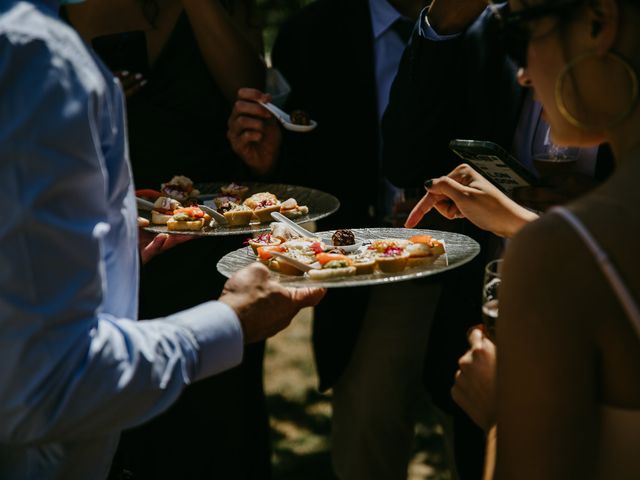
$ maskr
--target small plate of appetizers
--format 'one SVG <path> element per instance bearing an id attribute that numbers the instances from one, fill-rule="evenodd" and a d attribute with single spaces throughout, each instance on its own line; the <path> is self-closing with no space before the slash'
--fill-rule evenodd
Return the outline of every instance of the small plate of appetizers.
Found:
<path id="1" fill-rule="evenodd" d="M 294 185 L 251 182 L 218 182 L 195 184 L 185 176 L 177 176 L 161 186 L 160 190 L 137 190 L 136 196 L 144 200 L 137 203 L 143 205 L 141 214 L 149 219 L 151 223 L 145 230 L 154 233 L 170 233 L 200 236 L 219 236 L 253 234 L 268 231 L 272 222 L 271 213 L 276 211 L 297 223 L 303 223 L 315 221 L 330 215 L 338 209 L 340 204 L 336 197 L 320 190 Z"/>
<path id="2" fill-rule="evenodd" d="M 309 237 L 304 237 L 294 233 L 283 224 L 275 222 L 270 233 L 263 234 L 248 242 L 248 246 L 229 253 L 218 262 L 217 269 L 223 275 L 229 277 L 237 271 L 253 262 L 261 262 L 269 268 L 272 276 L 284 285 L 291 287 L 310 287 L 338 288 L 385 284 L 415 279 L 432 275 L 459 267 L 472 260 L 481 251 L 478 243 L 463 234 L 431 230 L 395 228 L 372 228 L 318 232 Z M 355 249 L 343 248 L 349 245 L 358 245 Z"/>

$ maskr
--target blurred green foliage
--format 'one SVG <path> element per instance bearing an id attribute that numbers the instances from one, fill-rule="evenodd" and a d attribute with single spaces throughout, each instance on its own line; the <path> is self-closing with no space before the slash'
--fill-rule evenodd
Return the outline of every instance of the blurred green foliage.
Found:
<path id="1" fill-rule="evenodd" d="M 265 50 L 268 57 L 275 40 L 279 26 L 292 14 L 304 6 L 315 0 L 256 0 L 258 10 L 261 21 L 264 26 L 263 38 L 264 37 Z"/>

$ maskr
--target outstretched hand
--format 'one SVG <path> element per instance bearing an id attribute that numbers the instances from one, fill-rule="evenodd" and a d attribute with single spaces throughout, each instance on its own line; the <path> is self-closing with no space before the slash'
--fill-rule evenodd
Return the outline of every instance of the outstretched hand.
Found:
<path id="1" fill-rule="evenodd" d="M 433 207 L 446 218 L 450 219 L 461 218 L 466 218 L 480 228 L 490 231 L 497 235 L 505 237 L 511 237 L 527 223 L 536 219 L 537 215 L 525 209 L 510 199 L 469 165 L 463 163 L 446 176 L 431 180 L 426 182 L 427 193 L 414 208 L 407 219 L 404 227 L 413 228 Z"/>
<path id="2" fill-rule="evenodd" d="M 238 316 L 244 332 L 245 343 L 253 343 L 272 336 L 289 325 L 292 319 L 301 308 L 317 305 L 326 293 L 326 289 L 312 288 L 288 289 L 270 278 L 269 271 L 265 266 L 256 262 L 234 274 L 225 284 L 220 300 L 233 308 Z"/>
<path id="3" fill-rule="evenodd" d="M 228 122 L 228 129 L 227 136 L 235 153 L 242 158 L 245 163 L 258 174 L 267 174 L 272 170 L 278 157 L 282 140 L 282 134 L 277 121 L 272 114 L 257 102 L 271 102 L 271 96 L 251 88 L 243 88 L 238 91 L 238 95 Z"/>

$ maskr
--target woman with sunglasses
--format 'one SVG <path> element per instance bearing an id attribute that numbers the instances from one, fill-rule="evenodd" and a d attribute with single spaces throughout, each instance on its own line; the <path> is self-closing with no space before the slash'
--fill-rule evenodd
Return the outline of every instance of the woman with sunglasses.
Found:
<path id="1" fill-rule="evenodd" d="M 536 220 L 536 216 L 509 200 L 471 169 L 462 165 L 448 176 L 429 182 L 430 191 L 410 217 L 408 226 L 434 206 L 447 217 L 465 216 L 480 226 L 507 237 L 515 236 L 506 250 L 497 335 L 497 376 L 496 403 L 492 403 L 491 380 L 495 355 L 492 345 L 477 331 L 471 333 L 472 350 L 461 360 L 453 393 L 462 406 L 491 432 L 489 446 L 497 446 L 497 458 L 488 457 L 487 476 L 509 479 L 640 478 L 640 269 L 640 252 L 633 246 L 640 229 L 640 189 L 636 188 L 640 175 L 640 108 L 638 104 L 638 72 L 640 68 L 640 37 L 635 29 L 640 21 L 640 3 L 634 0 L 559 1 L 542 3 L 512 0 L 509 13 L 499 12 L 507 48 L 519 66 L 518 81 L 533 88 L 544 109 L 554 142 L 563 145 L 589 146 L 609 142 L 616 159 L 616 173 L 605 183 L 568 207 L 556 209 Z"/>

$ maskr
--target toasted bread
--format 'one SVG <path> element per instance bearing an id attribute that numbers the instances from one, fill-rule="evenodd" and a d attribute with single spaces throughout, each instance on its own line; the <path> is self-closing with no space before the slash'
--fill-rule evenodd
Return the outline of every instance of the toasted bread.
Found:
<path id="1" fill-rule="evenodd" d="M 270 205 L 262 208 L 257 208 L 253 210 L 255 217 L 261 222 L 267 222 L 272 220 L 271 213 L 280 210 L 280 203 L 274 205 Z"/>
<path id="2" fill-rule="evenodd" d="M 374 273 L 376 262 L 374 259 L 358 259 L 353 261 L 353 265 L 356 269 L 356 274 L 359 275 L 366 274 L 370 274 Z"/>
<path id="3" fill-rule="evenodd" d="M 168 230 L 173 231 L 196 231 L 201 230 L 204 225 L 204 219 L 200 219 L 189 221 L 181 221 L 175 220 L 171 218 L 167 222 Z"/>
<path id="4" fill-rule="evenodd" d="M 289 275 L 300 276 L 305 273 L 294 266 L 290 264 L 285 261 L 282 261 L 274 259 L 269 264 L 269 268 L 282 274 Z"/>
<path id="5" fill-rule="evenodd" d="M 328 279 L 348 276 L 352 276 L 356 274 L 356 267 L 352 266 L 348 266 L 350 267 L 333 268 L 315 269 L 309 270 L 308 275 L 310 279 L 317 280 L 324 280 Z"/>
<path id="6" fill-rule="evenodd" d="M 253 211 L 249 209 L 243 210 L 238 209 L 236 210 L 230 210 L 223 213 L 229 225 L 233 226 L 244 225 L 248 225 L 253 218 Z"/>
<path id="7" fill-rule="evenodd" d="M 171 219 L 172 215 L 170 214 L 161 213 L 161 212 L 152 209 L 151 214 L 151 221 L 153 224 L 160 225 L 166 225 L 169 219 Z"/>
<path id="8" fill-rule="evenodd" d="M 378 255 L 376 258 L 376 263 L 378 267 L 382 272 L 387 273 L 397 273 L 403 271 L 407 266 L 410 255 L 404 254 L 402 255 L 391 255 L 393 256 Z"/>

